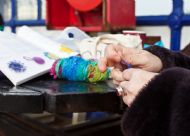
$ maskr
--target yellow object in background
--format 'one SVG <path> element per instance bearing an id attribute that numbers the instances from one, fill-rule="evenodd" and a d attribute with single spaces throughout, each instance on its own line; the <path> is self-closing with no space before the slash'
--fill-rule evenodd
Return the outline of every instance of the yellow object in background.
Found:
<path id="1" fill-rule="evenodd" d="M 68 53 L 72 53 L 74 51 L 70 49 L 71 48 L 66 47 L 63 45 L 60 46 L 60 51 Z"/>

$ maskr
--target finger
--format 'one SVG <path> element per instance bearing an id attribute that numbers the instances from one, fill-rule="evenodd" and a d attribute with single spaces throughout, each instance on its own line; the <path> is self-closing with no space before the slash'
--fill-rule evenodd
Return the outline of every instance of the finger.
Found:
<path id="1" fill-rule="evenodd" d="M 135 71 L 138 71 L 138 69 L 131 68 L 129 69 L 124 70 L 122 75 L 123 75 L 124 80 L 125 80 L 129 81 L 131 79 L 132 75 Z"/>
<path id="2" fill-rule="evenodd" d="M 126 104 L 130 107 L 135 98 L 135 96 L 133 95 L 127 94 L 129 95 L 124 95 L 123 98 L 124 103 Z"/>
<path id="3" fill-rule="evenodd" d="M 123 81 L 122 83 L 121 81 L 119 85 L 122 89 L 123 87 L 123 90 L 124 94 L 133 95 L 135 95 L 131 92 L 130 87 L 130 82 L 128 81 Z"/>
<path id="4" fill-rule="evenodd" d="M 108 65 L 113 66 L 112 62 L 113 63 L 119 63 L 121 60 L 122 51 L 119 46 L 109 45 L 106 49 L 106 53 L 105 53 L 108 60 L 110 60 L 107 62 L 111 64 Z"/>
<path id="5" fill-rule="evenodd" d="M 121 58 L 121 59 L 125 61 L 129 64 L 134 65 L 138 65 L 140 61 L 141 64 L 142 62 L 142 58 L 143 60 L 145 56 L 146 58 L 145 52 L 147 51 L 141 50 L 140 50 L 132 48 L 125 48 L 123 51 Z"/>
<path id="6" fill-rule="evenodd" d="M 116 63 L 118 64 L 115 64 L 114 68 L 117 69 L 121 70 L 119 71 L 123 71 L 123 70 L 125 67 L 120 63 Z"/>
<path id="7" fill-rule="evenodd" d="M 138 54 L 134 54 L 132 55 L 128 55 L 125 57 L 125 61 L 129 64 L 133 66 L 136 66 L 144 64 L 144 60 L 142 55 Z"/>
<path id="8" fill-rule="evenodd" d="M 100 59 L 98 62 L 98 67 L 101 72 L 105 72 L 107 68 L 107 58 L 105 57 L 101 58 Z"/>
<path id="9" fill-rule="evenodd" d="M 111 72 L 111 76 L 113 79 L 114 80 L 119 81 L 117 82 L 121 81 L 125 81 L 124 80 L 122 73 L 119 69 L 113 69 Z"/>
<path id="10" fill-rule="evenodd" d="M 114 80 L 113 79 L 113 84 L 118 85 L 120 84 L 120 81 Z"/>
<path id="11" fill-rule="evenodd" d="M 121 59 L 120 55 L 121 57 L 120 53 L 121 54 L 120 52 L 122 51 L 117 50 L 115 46 L 108 46 L 108 48 L 106 48 L 106 57 L 100 58 L 100 59 L 98 63 L 99 70 L 102 72 L 106 72 L 105 71 L 108 66 L 112 67 L 113 66 L 118 68 L 122 67 L 116 64 L 118 63 L 122 60 Z"/>
<path id="12" fill-rule="evenodd" d="M 141 53 L 143 51 L 141 50 L 140 50 L 132 48 L 127 47 L 125 48 L 124 48 L 122 52 L 122 56 L 120 57 L 124 58 L 128 56 L 126 55 L 136 55 Z"/>
<path id="13" fill-rule="evenodd" d="M 122 83 L 121 81 L 119 85 L 123 90 L 124 94 L 130 94 L 130 93 L 129 89 L 128 91 L 129 81 L 122 81 Z"/>

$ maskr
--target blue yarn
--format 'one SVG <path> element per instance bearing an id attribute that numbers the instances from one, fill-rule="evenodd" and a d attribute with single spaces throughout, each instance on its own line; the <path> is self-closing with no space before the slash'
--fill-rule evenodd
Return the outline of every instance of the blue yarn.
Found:
<path id="1" fill-rule="evenodd" d="M 87 75 L 87 71 L 86 70 L 87 66 L 89 63 L 90 62 L 83 59 L 80 57 L 73 56 L 73 57 L 66 58 L 63 64 L 63 66 L 64 66 L 66 67 L 62 67 L 62 77 L 65 78 L 67 77 L 68 80 L 77 81 L 82 81 L 86 80 Z"/>
<path id="2" fill-rule="evenodd" d="M 87 80 L 87 74 L 88 74 L 87 70 L 87 66 L 88 66 L 90 62 L 82 59 L 80 58 L 81 59 L 77 61 L 81 62 L 77 65 L 80 65 L 76 68 L 78 68 L 77 71 L 76 77 L 78 77 L 76 81 L 78 80 L 79 81 L 83 81 Z"/>
<path id="3" fill-rule="evenodd" d="M 80 58 L 76 57 L 73 59 L 73 63 L 71 71 L 71 77 L 70 75 L 71 80 L 75 80 L 73 81 L 77 80 L 77 69 L 78 65 L 77 67 L 78 61 L 78 59 Z M 70 62 L 72 59 L 73 58 L 70 58 Z"/>
<path id="4" fill-rule="evenodd" d="M 61 77 L 64 78 L 66 78 L 65 73 L 65 69 L 64 71 L 65 67 L 64 68 L 63 66 L 65 66 L 66 62 L 66 60 L 65 58 L 63 64 L 62 62 L 62 67 L 61 66 L 62 70 Z"/>
<path id="5" fill-rule="evenodd" d="M 79 66 L 75 68 L 77 68 L 76 72 L 77 70 L 76 75 L 76 77 L 78 77 L 76 81 L 83 81 L 87 80 L 87 73 L 88 75 L 87 68 L 88 64 L 89 66 L 89 61 L 86 61 L 82 59 L 78 61 L 81 62 L 77 65 Z"/>

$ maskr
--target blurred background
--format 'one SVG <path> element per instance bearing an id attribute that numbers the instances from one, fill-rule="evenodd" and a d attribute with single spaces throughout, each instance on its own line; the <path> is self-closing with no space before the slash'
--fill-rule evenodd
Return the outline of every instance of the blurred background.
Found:
<path id="1" fill-rule="evenodd" d="M 123 30 L 128 30 L 141 31 L 145 32 L 148 37 L 153 39 L 152 43 L 156 41 L 161 41 L 166 48 L 177 51 L 185 48 L 190 42 L 190 0 L 116 0 L 44 0 L 0 0 L 0 13 L 4 21 L 3 29 L 7 32 L 12 32 L 16 33 L 18 28 L 24 25 L 26 25 L 39 32 L 51 38 L 59 36 L 65 27 L 70 26 L 77 26 L 89 34 L 94 35 L 105 33 L 122 33 Z M 108 113 L 97 112 L 96 114 L 86 113 L 79 114 L 75 112 L 73 116 L 70 114 L 57 114 L 53 115 L 49 113 L 45 113 L 44 115 L 36 115 L 26 114 L 23 118 L 31 117 L 38 121 L 42 122 L 43 124 L 47 123 L 52 129 L 58 130 L 61 125 L 70 124 L 70 122 L 77 125 L 77 122 L 84 122 L 86 117 L 89 119 L 94 119 L 107 117 Z M 48 128 L 44 128 L 44 126 L 38 123 L 32 124 L 28 123 L 29 128 L 35 129 L 36 135 L 40 135 L 39 131 L 45 133 L 49 136 L 49 132 L 53 131 Z M 104 122 L 106 125 L 102 124 L 102 129 L 109 124 L 116 124 L 117 130 L 120 131 L 120 116 L 114 116 L 114 117 Z M 29 132 L 25 128 L 25 123 L 22 119 L 19 123 L 16 115 L 8 115 L 7 120 L 15 119 L 17 121 L 9 124 L 16 126 L 22 125 L 24 131 Z M 97 135 L 94 131 L 94 125 L 98 131 L 100 124 L 98 121 L 97 124 L 90 126 L 93 135 Z M 76 127 L 76 133 L 79 133 L 82 129 Z M 109 130 L 114 130 L 112 126 L 106 131 L 114 134 Z M 84 1 L 91 1 L 84 7 Z M 0 118 L 5 119 L 4 114 L 0 114 Z M 1 128 L 3 125 L 0 121 L 0 136 L 1 136 Z M 89 128 L 84 127 L 83 131 L 88 131 Z M 71 132 L 74 130 L 66 128 L 66 129 Z M 29 123 L 34 121 L 29 119 Z M 78 5 L 74 2 L 79 2 L 79 5 Z M 0 31 L 1 27 L 1 19 L 0 22 Z M 6 123 L 3 119 L 3 124 Z M 87 6 L 94 6 L 90 8 Z M 67 118 L 70 118 L 69 122 Z M 96 4 L 96 2 L 101 4 Z M 39 126 L 39 128 L 35 128 Z"/>
<path id="2" fill-rule="evenodd" d="M 173 0 L 158 0 L 154 1 L 150 0 L 136 0 L 135 3 L 135 14 L 138 18 L 138 16 L 143 16 L 170 15 L 172 11 L 173 4 Z M 38 15 L 38 9 L 37 11 L 38 5 L 37 7 L 38 1 L 36 0 L 17 0 L 16 2 L 17 10 L 17 14 L 16 18 L 19 20 L 27 20 L 36 19 Z M 148 34 L 146 35 L 157 36 L 161 36 L 161 38 L 165 46 L 165 47 L 170 48 L 170 44 L 171 40 L 170 35 L 170 28 L 166 25 L 160 25 L 152 26 L 154 25 L 146 26 L 142 26 L 137 24 L 136 29 L 136 30 L 140 30 L 144 31 Z M 0 0 L 0 13 L 2 14 L 5 21 L 5 22 L 10 21 L 12 12 L 11 7 L 11 0 Z M 184 48 L 190 41 L 188 35 L 190 35 L 190 27 L 188 26 L 183 26 L 181 33 L 180 49 Z M 47 14 L 46 7 L 46 0 L 41 0 L 41 18 L 44 19 L 46 18 L 46 12 Z M 183 4 L 184 14 L 190 14 L 190 1 L 188 0 L 183 0 Z M 45 26 L 43 26 L 35 28 L 43 33 L 51 35 L 54 35 L 55 33 L 54 31 L 48 31 L 47 33 Z M 4 31 L 11 31 L 10 27 L 6 27 Z M 56 30 L 56 35 L 57 34 L 61 31 Z"/>

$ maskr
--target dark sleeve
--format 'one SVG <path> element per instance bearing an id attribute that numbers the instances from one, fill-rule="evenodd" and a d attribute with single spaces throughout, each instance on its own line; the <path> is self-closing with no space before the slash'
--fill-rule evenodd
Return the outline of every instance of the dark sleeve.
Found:
<path id="1" fill-rule="evenodd" d="M 122 121 L 122 129 L 125 135 L 126 136 L 190 136 L 190 70 L 185 69 L 181 68 L 171 68 L 163 71 L 151 81 L 149 83 L 146 87 L 144 87 L 140 93 L 136 98 L 132 104 L 127 110 L 124 114 Z"/>
<path id="2" fill-rule="evenodd" d="M 165 48 L 160 47 L 156 46 L 152 46 L 146 49 L 146 50 L 159 57 L 161 60 L 163 64 L 163 69 L 165 69 L 173 67 L 181 67 L 185 68 L 190 69 L 190 57 L 186 56 L 179 52 L 173 52 Z"/>

